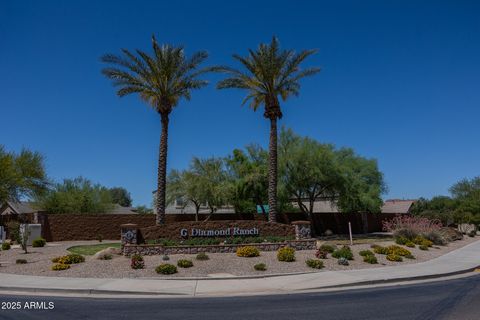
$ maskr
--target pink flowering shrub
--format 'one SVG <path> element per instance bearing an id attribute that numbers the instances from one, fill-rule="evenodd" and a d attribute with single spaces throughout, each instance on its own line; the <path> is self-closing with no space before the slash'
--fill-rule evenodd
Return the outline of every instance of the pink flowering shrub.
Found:
<path id="1" fill-rule="evenodd" d="M 389 220 L 385 220 L 382 222 L 383 226 L 383 230 L 389 232 L 393 232 L 395 237 L 404 237 L 408 239 L 412 239 L 418 236 L 428 236 L 435 233 L 439 231 L 443 224 L 438 220 L 433 220 L 426 218 L 407 215 L 396 215 L 393 219 Z"/>

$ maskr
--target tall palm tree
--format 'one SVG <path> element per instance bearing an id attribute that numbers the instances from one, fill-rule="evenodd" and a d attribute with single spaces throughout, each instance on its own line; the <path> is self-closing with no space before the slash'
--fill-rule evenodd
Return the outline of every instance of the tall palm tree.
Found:
<path id="1" fill-rule="evenodd" d="M 134 54 L 126 49 L 121 50 L 123 54 L 119 55 L 109 54 L 104 55 L 101 60 L 111 66 L 105 68 L 101 71 L 105 76 L 113 81 L 113 85 L 118 87 L 117 95 L 121 97 L 131 94 L 136 94 L 160 114 L 162 131 L 161 131 L 159 153 L 156 208 L 157 215 L 156 224 L 165 224 L 165 200 L 168 134 L 169 116 L 172 111 L 179 103 L 182 98 L 190 100 L 192 90 L 201 88 L 208 82 L 197 77 L 210 70 L 206 68 L 199 69 L 199 65 L 207 58 L 208 54 L 202 51 L 198 52 L 187 58 L 182 47 L 176 47 L 169 45 L 159 45 L 154 37 L 152 37 L 153 54 L 151 55 L 136 49 Z"/>
<path id="2" fill-rule="evenodd" d="M 249 54 L 245 57 L 233 55 L 234 59 L 240 62 L 245 70 L 241 71 L 230 67 L 218 67 L 217 71 L 226 72 L 230 76 L 217 84 L 218 89 L 233 88 L 243 89 L 247 91 L 247 95 L 243 101 L 242 105 L 250 101 L 250 106 L 255 112 L 260 106 L 264 105 L 264 117 L 270 120 L 269 162 L 268 177 L 268 189 L 269 221 L 276 222 L 277 206 L 277 120 L 282 118 L 282 114 L 279 99 L 284 101 L 291 95 L 298 96 L 300 88 L 299 80 L 307 76 L 313 75 L 321 70 L 317 68 L 300 69 L 300 64 L 309 56 L 317 52 L 314 50 L 304 50 L 298 53 L 292 50 L 280 50 L 278 39 L 274 36 L 270 44 L 260 44 L 256 51 L 249 49 Z"/>

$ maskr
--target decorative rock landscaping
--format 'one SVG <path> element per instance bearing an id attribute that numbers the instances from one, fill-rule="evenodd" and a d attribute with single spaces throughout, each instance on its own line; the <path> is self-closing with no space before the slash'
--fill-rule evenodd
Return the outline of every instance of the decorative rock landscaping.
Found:
<path id="1" fill-rule="evenodd" d="M 169 254 L 168 261 L 164 261 L 163 255 L 143 255 L 144 269 L 131 269 L 131 258 L 113 253 L 111 260 L 97 260 L 93 255 L 85 256 L 85 262 L 71 265 L 69 269 L 56 271 L 52 270 L 52 259 L 59 256 L 64 256 L 70 253 L 67 249 L 72 246 L 89 244 L 94 245 L 99 243 L 95 241 L 47 243 L 44 248 L 31 248 L 29 254 L 25 254 L 18 246 L 13 246 L 10 250 L 0 251 L 0 273 L 9 273 L 48 276 L 72 277 L 115 278 L 126 278 L 149 277 L 153 278 L 166 277 L 208 277 L 217 274 L 228 274 L 236 276 L 259 275 L 304 272 L 320 272 L 332 270 L 347 270 L 411 264 L 429 260 L 478 240 L 478 238 L 465 237 L 463 240 L 451 242 L 446 246 L 432 247 L 425 251 L 421 250 L 418 245 L 413 248 L 401 247 L 410 251 L 415 259 L 404 258 L 402 262 L 389 261 L 386 254 L 374 254 L 378 263 L 364 261 L 364 257 L 371 257 L 371 254 L 365 254 L 366 249 L 372 251 L 371 242 L 363 244 L 356 244 L 350 247 L 354 260 L 346 260 L 348 265 L 338 265 L 338 259 L 332 257 L 329 246 L 322 247 L 327 253 L 327 259 L 316 257 L 317 250 L 295 250 L 295 261 L 289 262 L 278 261 L 277 253 L 278 247 L 286 244 L 253 244 L 253 246 L 261 247 L 265 245 L 273 251 L 265 251 L 260 248 L 260 256 L 247 258 L 236 256 L 235 250 L 226 253 L 208 252 L 208 260 L 196 259 L 197 253 Z M 154 271 L 159 265 L 167 263 L 176 267 L 179 260 L 189 260 L 193 262 L 193 267 L 187 268 L 177 268 L 176 273 L 167 274 Z M 320 259 L 323 263 L 323 269 L 312 268 L 305 263 L 309 259 Z M 395 245 L 394 241 L 378 241 L 374 243 L 385 248 Z M 265 264 L 267 270 L 261 271 L 253 267 L 259 264 Z M 336 245 L 336 249 L 341 249 L 343 245 L 339 242 L 331 241 Z M 27 264 L 15 264 L 18 259 L 25 259 Z M 229 250 L 235 249 L 240 245 L 228 245 Z M 318 262 L 310 262 L 311 266 L 319 266 Z M 170 272 L 174 269 L 170 267 L 166 267 Z"/>

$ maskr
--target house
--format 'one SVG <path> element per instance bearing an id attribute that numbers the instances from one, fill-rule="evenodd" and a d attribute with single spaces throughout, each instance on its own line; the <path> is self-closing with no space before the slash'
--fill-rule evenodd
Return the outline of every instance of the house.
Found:
<path id="1" fill-rule="evenodd" d="M 9 201 L 4 203 L 4 204 L 0 206 L 0 216 L 6 216 L 22 214 L 26 214 L 38 212 L 39 210 L 34 208 L 34 207 L 33 203 L 29 202 L 11 202 Z"/>
<path id="2" fill-rule="evenodd" d="M 390 200 L 385 200 L 383 205 L 381 209 L 381 213 L 398 214 L 408 214 L 416 200 L 389 199 Z M 318 200 L 314 202 L 313 213 L 319 214 L 326 213 L 338 213 L 340 212 L 338 208 L 335 203 L 329 200 Z M 309 202 L 305 201 L 303 205 L 309 206 Z M 294 207 L 298 207 L 298 203 L 293 203 Z"/>

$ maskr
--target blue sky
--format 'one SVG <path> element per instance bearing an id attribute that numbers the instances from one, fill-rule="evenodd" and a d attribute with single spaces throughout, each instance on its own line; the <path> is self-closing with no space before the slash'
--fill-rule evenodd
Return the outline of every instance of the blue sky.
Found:
<path id="1" fill-rule="evenodd" d="M 475 1 L 303 1 L 276 1 L 97 1 L 1 1 L 0 6 L 0 114 L 1 124 L 0 143 L 17 152 L 24 146 L 45 154 L 49 176 L 54 180 L 81 175 L 107 186 L 124 186 L 131 192 L 135 204 L 151 204 L 151 192 L 155 187 L 160 125 L 159 116 L 136 97 L 118 98 L 109 81 L 101 75 L 99 57 L 105 53 L 118 53 L 120 48 L 150 49 L 150 37 L 154 33 L 159 41 L 184 45 L 187 52 L 206 49 L 211 54 L 207 64 L 232 64 L 231 53 L 243 53 L 277 34 L 284 48 L 317 48 L 320 52 L 306 63 L 322 67 L 322 73 L 303 81 L 301 94 L 283 105 L 284 117 L 280 124 L 293 128 L 297 133 L 341 146 L 352 147 L 363 156 L 377 159 L 389 187 L 385 198 L 413 198 L 448 193 L 448 187 L 461 178 L 479 175 L 480 100 L 480 4 Z M 222 156 L 237 148 L 255 142 L 267 147 L 269 126 L 262 114 L 239 106 L 244 93 L 232 90 L 217 91 L 214 86 L 219 75 L 208 76 L 212 83 L 206 88 L 194 93 L 191 102 L 183 102 L 171 115 L 168 168 L 185 168 L 193 156 Z"/>

